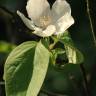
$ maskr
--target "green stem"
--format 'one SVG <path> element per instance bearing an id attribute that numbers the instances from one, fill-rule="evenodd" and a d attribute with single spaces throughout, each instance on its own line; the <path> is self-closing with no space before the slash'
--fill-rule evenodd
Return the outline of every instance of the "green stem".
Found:
<path id="1" fill-rule="evenodd" d="M 91 15 L 90 10 L 89 0 L 86 0 L 87 6 L 87 11 L 90 23 L 92 34 L 94 42 L 95 48 L 96 46 L 96 38 L 93 26 Z"/>
<path id="2" fill-rule="evenodd" d="M 57 42 L 55 42 L 49 46 L 50 51 L 52 49 L 53 49 Z"/>
<path id="3" fill-rule="evenodd" d="M 52 44 L 50 44 L 49 48 L 50 50 L 53 49 L 56 44 L 59 40 L 55 40 L 52 38 L 54 41 Z"/>

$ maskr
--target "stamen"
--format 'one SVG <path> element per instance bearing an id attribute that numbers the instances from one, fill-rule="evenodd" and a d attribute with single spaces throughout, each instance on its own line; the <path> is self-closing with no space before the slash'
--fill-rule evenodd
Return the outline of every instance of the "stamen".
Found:
<path id="1" fill-rule="evenodd" d="M 40 17 L 40 19 L 41 27 L 45 28 L 51 23 L 51 19 L 50 16 L 42 16 L 44 17 Z"/>

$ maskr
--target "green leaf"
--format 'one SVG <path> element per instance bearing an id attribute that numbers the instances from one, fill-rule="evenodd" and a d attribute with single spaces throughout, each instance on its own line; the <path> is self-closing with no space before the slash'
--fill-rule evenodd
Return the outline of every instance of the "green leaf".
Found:
<path id="1" fill-rule="evenodd" d="M 33 74 L 33 78 L 32 78 L 28 88 L 27 95 L 25 96 L 37 96 L 38 93 L 44 80 L 47 70 L 49 61 L 49 53 L 47 49 L 46 49 L 40 42 L 36 48 L 34 60 L 34 65 Z"/>
<path id="2" fill-rule="evenodd" d="M 55 65 L 56 64 L 56 60 L 59 54 L 60 55 L 65 53 L 65 50 L 60 48 L 55 48 L 57 49 L 53 49 L 51 53 L 51 63 Z"/>
<path id="3" fill-rule="evenodd" d="M 84 58 L 82 53 L 76 48 L 73 46 L 68 45 L 70 44 L 65 44 L 65 47 L 66 53 L 68 57 L 69 63 L 78 64 L 80 64 L 84 62 Z"/>
<path id="4" fill-rule="evenodd" d="M 4 71 L 4 75 L 6 91 L 6 95 L 9 96 L 37 96 L 38 92 L 39 92 L 45 77 L 47 71 L 49 60 L 49 53 L 47 49 L 43 46 L 41 42 L 37 43 L 32 41 L 27 41 L 29 42 L 26 42 L 20 45 L 14 49 L 8 57 L 5 64 Z"/>
<path id="5" fill-rule="evenodd" d="M 84 57 L 82 53 L 75 47 L 71 38 L 68 33 L 67 31 L 66 34 L 63 36 L 62 37 L 60 40 L 60 42 L 64 44 L 66 52 L 66 54 L 68 58 L 69 63 L 78 64 L 80 64 L 84 62 Z"/>

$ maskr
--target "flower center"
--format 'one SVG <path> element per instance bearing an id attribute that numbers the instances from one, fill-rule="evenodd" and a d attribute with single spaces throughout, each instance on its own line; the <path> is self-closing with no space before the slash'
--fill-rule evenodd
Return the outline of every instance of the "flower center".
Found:
<path id="1" fill-rule="evenodd" d="M 40 19 L 41 27 L 46 28 L 51 22 L 51 17 L 49 16 L 44 16 L 40 17 Z"/>

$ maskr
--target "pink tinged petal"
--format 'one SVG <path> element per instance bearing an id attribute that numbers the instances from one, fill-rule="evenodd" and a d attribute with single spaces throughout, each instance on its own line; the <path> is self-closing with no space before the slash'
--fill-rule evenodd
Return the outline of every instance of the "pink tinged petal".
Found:
<path id="1" fill-rule="evenodd" d="M 45 16 L 48 14 L 49 14 L 50 10 L 50 6 L 48 2 L 46 1 L 48 0 L 28 0 L 26 8 L 29 18 L 31 18 L 38 27 L 40 24 L 40 19 L 39 21 L 40 17 Z"/>
<path id="2" fill-rule="evenodd" d="M 19 11 L 17 11 L 17 13 L 20 17 L 24 23 L 30 30 L 34 30 L 35 25 L 32 23 L 34 22 L 28 19 Z"/>
<path id="3" fill-rule="evenodd" d="M 52 35 L 56 32 L 56 29 L 54 25 L 49 25 L 45 30 L 39 29 L 41 28 L 37 29 L 34 29 L 36 30 L 32 33 L 35 34 L 41 37 L 48 37 Z"/>
<path id="4" fill-rule="evenodd" d="M 64 33 L 64 31 L 66 31 L 73 23 L 74 25 L 74 20 L 72 16 L 70 14 L 66 14 L 60 18 L 56 23 L 56 26 L 57 32 L 55 33 L 56 35 Z"/>

